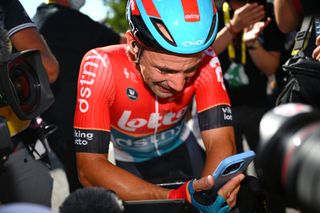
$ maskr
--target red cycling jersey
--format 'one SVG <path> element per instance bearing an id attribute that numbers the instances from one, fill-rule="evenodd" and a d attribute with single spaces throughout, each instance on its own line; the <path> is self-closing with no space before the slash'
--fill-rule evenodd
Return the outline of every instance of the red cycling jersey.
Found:
<path id="1" fill-rule="evenodd" d="M 75 113 L 74 127 L 76 150 L 80 152 L 107 153 L 110 139 L 113 143 L 116 151 L 115 156 L 117 160 L 140 162 L 159 156 L 172 150 L 184 142 L 190 131 L 185 124 L 186 113 L 192 104 L 194 95 L 200 124 L 200 129 L 204 130 L 231 125 L 232 119 L 229 99 L 225 89 L 219 60 L 212 50 L 205 51 L 203 55 L 203 63 L 186 85 L 182 92 L 170 98 L 158 98 L 148 87 L 144 82 L 134 62 L 130 60 L 127 54 L 125 45 L 115 45 L 106 47 L 93 49 L 84 56 L 81 64 L 78 83 L 77 103 Z"/>

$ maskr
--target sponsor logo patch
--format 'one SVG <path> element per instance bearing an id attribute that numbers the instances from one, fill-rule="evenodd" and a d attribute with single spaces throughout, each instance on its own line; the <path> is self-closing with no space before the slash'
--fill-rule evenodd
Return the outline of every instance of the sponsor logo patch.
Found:
<path id="1" fill-rule="evenodd" d="M 127 88 L 126 92 L 127 96 L 130 100 L 134 100 L 134 101 L 138 99 L 138 94 L 136 90 L 132 88 L 128 87 L 130 88 Z"/>
<path id="2" fill-rule="evenodd" d="M 74 130 L 75 142 L 76 145 L 84 146 L 88 145 L 89 142 L 93 140 L 93 133 L 85 131 L 78 130 Z"/>

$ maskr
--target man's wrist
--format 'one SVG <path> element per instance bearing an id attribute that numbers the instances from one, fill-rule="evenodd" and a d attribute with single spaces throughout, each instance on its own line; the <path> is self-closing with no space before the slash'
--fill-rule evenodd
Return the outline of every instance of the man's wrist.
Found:
<path id="1" fill-rule="evenodd" d="M 183 185 L 176 189 L 173 189 L 168 192 L 168 194 L 167 198 L 171 200 L 180 199 L 182 199 L 190 202 L 190 196 L 188 190 L 188 185 L 190 181 L 188 181 L 183 184 Z"/>
<path id="2" fill-rule="evenodd" d="M 232 25 L 230 21 L 229 23 L 226 23 L 225 26 L 230 33 L 234 36 L 236 36 L 242 31 L 240 30 L 239 30 Z"/>
<path id="3" fill-rule="evenodd" d="M 252 50 L 257 49 L 260 45 L 259 41 L 257 39 L 251 42 L 247 42 L 246 45 L 246 46 L 248 50 Z"/>

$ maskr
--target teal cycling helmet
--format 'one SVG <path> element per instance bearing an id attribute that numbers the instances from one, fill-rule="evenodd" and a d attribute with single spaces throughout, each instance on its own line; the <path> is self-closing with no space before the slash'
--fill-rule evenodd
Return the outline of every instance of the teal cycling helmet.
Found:
<path id="1" fill-rule="evenodd" d="M 129 0 L 127 4 L 127 9 L 126 13 L 130 29 L 138 43 L 145 47 L 167 52 L 178 54 L 194 54 L 202 51 L 208 48 L 214 41 L 218 30 L 218 14 L 213 0 L 133 0 Z M 162 30 L 158 27 L 161 26 Z"/>

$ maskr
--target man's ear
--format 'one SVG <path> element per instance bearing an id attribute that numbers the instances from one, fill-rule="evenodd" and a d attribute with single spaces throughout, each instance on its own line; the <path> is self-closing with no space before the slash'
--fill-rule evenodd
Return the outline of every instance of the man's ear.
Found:
<path id="1" fill-rule="evenodd" d="M 132 32 L 131 31 L 127 31 L 126 34 L 127 44 L 128 48 L 132 54 L 136 55 L 138 53 L 139 49 L 139 44 L 138 46 L 137 42 L 132 34 Z"/>

